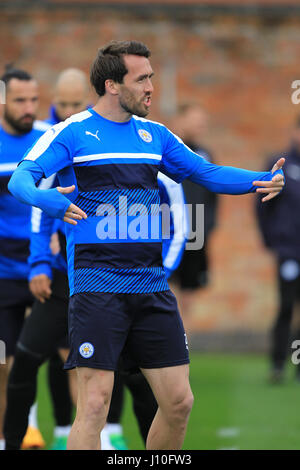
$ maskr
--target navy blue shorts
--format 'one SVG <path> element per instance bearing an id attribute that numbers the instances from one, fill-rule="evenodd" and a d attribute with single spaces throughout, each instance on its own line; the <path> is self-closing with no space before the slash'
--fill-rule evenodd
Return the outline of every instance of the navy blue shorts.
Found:
<path id="1" fill-rule="evenodd" d="M 73 295 L 70 299 L 69 306 L 69 330 L 70 354 L 65 365 L 66 370 L 76 367 L 88 367 L 107 370 L 117 370 L 121 354 L 124 369 L 139 368 L 159 368 L 180 365 L 189 363 L 189 356 L 186 336 L 181 318 L 179 313 L 175 297 L 170 290 L 162 292 L 142 294 L 81 293 Z"/>

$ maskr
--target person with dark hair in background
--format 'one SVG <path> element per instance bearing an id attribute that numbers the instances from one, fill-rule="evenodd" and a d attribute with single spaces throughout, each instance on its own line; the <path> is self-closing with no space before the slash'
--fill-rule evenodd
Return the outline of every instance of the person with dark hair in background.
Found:
<path id="1" fill-rule="evenodd" d="M 188 326 L 188 318 L 189 312 L 194 300 L 194 294 L 200 289 L 206 286 L 209 281 L 209 258 L 208 249 L 209 237 L 216 224 L 217 206 L 217 194 L 189 180 L 184 180 L 183 185 L 186 203 L 190 205 L 190 225 L 191 231 L 196 230 L 196 204 L 204 204 L 204 246 L 197 250 L 193 250 L 185 249 L 179 268 L 173 277 L 174 281 L 179 283 L 180 291 L 178 294 L 178 300 L 182 310 L 183 318 L 187 320 L 186 327 Z M 175 121 L 175 131 L 182 139 L 188 147 L 201 156 L 208 162 L 215 163 L 212 154 L 203 144 L 207 130 L 208 118 L 204 109 L 198 103 L 188 103 L 180 105 Z"/>
<path id="2" fill-rule="evenodd" d="M 28 268 L 27 259 L 29 254 L 30 222 L 31 209 L 13 198 L 7 189 L 7 184 L 12 174 L 25 152 L 50 126 L 36 119 L 39 100 L 38 86 L 36 80 L 26 71 L 16 69 L 11 66 L 7 68 L 1 79 L 6 89 L 6 103 L 3 107 L 3 114 L 0 126 L 0 340 L 6 344 L 6 364 L 0 364 L 0 448 L 4 449 L 4 440 L 2 432 L 2 428 L 6 403 L 6 392 L 8 375 L 15 352 L 15 348 L 24 320 L 26 309 L 32 306 L 33 298 L 28 287 Z M 24 446 L 44 447 L 44 442 L 37 426 L 36 405 L 32 410 L 29 422 L 28 433 L 24 442 Z"/>
<path id="3" fill-rule="evenodd" d="M 59 352 L 55 352 L 49 359 L 48 376 L 48 381 L 51 392 L 51 398 L 54 406 L 53 410 L 55 419 L 54 437 L 50 448 L 53 450 L 62 450 L 66 448 L 66 444 L 72 421 L 72 412 L 73 408 L 69 385 L 73 387 L 74 379 L 72 370 L 68 379 L 68 374 L 63 369 L 63 364 L 62 357 L 65 358 L 68 353 L 67 335 L 65 340 L 62 339 L 59 345 Z M 49 110 L 49 115 L 45 122 L 54 125 L 87 108 L 89 99 L 89 83 L 86 75 L 82 70 L 75 68 L 69 68 L 62 71 L 59 75 L 55 84 L 52 104 Z M 49 282 L 52 278 L 45 264 L 42 262 L 42 267 L 46 268 L 46 272 L 41 271 L 41 265 L 38 263 L 33 266 L 30 276 L 30 285 L 34 292 L 37 296 L 49 290 Z M 62 244 L 62 251 L 65 246 L 63 225 L 56 225 L 57 232 L 53 233 L 52 240 L 53 245 L 58 251 L 60 248 L 57 238 L 59 232 Z M 62 270 L 63 262 L 58 253 L 55 267 L 58 271 Z M 65 289 L 65 295 L 62 296 L 62 288 L 58 297 L 68 298 L 68 289 Z M 59 287 L 56 281 L 54 286 Z M 65 287 L 68 283 L 63 281 Z M 33 210 L 34 215 L 37 210 Z M 35 238 L 39 239 L 38 234 Z"/>
<path id="4" fill-rule="evenodd" d="M 193 396 L 189 381 L 189 356 L 187 340 L 175 297 L 170 291 L 162 261 L 159 211 L 152 213 L 149 225 L 149 209 L 159 205 L 158 170 L 178 183 L 187 178 L 214 191 L 229 194 L 243 194 L 256 191 L 265 193 L 264 202 L 276 197 L 284 185 L 283 158 L 279 159 L 270 172 L 256 172 L 237 168 L 214 165 L 192 151 L 162 124 L 145 119 L 150 110 L 153 90 L 149 48 L 137 41 L 113 41 L 100 49 L 91 69 L 91 81 L 99 97 L 95 106 L 52 127 L 28 152 L 10 180 L 7 188 L 21 201 L 39 207 L 51 216 L 67 221 L 66 230 L 70 295 L 69 308 L 69 328 L 70 354 L 65 365 L 66 369 L 76 368 L 78 380 L 77 414 L 68 439 L 68 449 L 101 449 L 99 434 L 106 422 L 116 370 L 120 357 L 140 368 L 148 381 L 158 403 L 158 407 L 147 437 L 146 449 L 178 449 L 182 447 L 193 402 Z M 45 191 L 36 188 L 36 183 L 44 176 L 49 177 L 57 171 L 61 186 Z M 128 216 L 139 214 L 132 227 Z"/>
<path id="5" fill-rule="evenodd" d="M 277 267 L 277 283 L 278 309 L 271 335 L 271 347 L 270 356 L 271 364 L 270 383 L 281 383 L 284 378 L 284 369 L 288 353 L 291 352 L 291 324 L 293 311 L 300 294 L 300 240 L 299 236 L 300 230 L 300 118 L 299 116 L 292 131 L 290 146 L 287 151 L 281 154 L 286 159 L 285 168 L 285 176 L 286 184 L 280 195 L 268 204 L 261 204 L 259 198 L 256 205 L 259 227 L 266 247 L 272 251 L 276 259 Z M 268 170 L 279 157 L 275 156 L 268 161 L 266 167 Z M 297 377 L 300 381 L 300 367 L 297 367 Z"/>

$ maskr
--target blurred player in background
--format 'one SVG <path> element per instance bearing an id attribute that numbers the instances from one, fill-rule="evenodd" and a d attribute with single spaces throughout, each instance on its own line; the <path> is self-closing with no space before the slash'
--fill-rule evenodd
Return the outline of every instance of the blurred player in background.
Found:
<path id="1" fill-rule="evenodd" d="M 65 340 L 61 340 L 59 353 L 57 352 L 52 355 L 49 361 L 48 374 L 48 380 L 50 388 L 56 426 L 54 430 L 54 439 L 50 449 L 56 450 L 65 449 L 72 419 L 72 402 L 69 390 L 68 374 L 63 369 L 63 363 L 62 358 L 66 357 L 68 348 L 67 335 Z M 84 110 L 88 107 L 90 89 L 88 80 L 86 75 L 82 70 L 75 68 L 69 68 L 62 71 L 59 75 L 54 88 L 53 97 L 53 103 L 49 110 L 49 116 L 45 121 L 52 125 L 56 124 L 68 118 L 73 114 Z M 40 293 L 47 291 L 48 278 L 47 276 L 48 272 L 35 275 L 33 269 L 30 280 L 31 289 L 35 290 L 34 294 L 38 297 Z M 56 235 L 64 233 L 63 224 L 57 227 L 59 232 L 55 231 L 52 236 L 52 243 L 55 248 L 59 250 L 59 244 Z M 58 265 L 55 267 L 59 269 L 63 266 L 63 261 L 59 257 L 55 260 Z M 71 385 L 74 380 L 70 374 L 69 378 Z M 65 241 L 62 245 L 62 253 L 65 246 Z M 68 296 L 68 291 L 64 290 L 66 296 Z M 33 214 L 37 213 L 33 210 Z M 62 243 L 63 238 L 60 238 Z"/>
<path id="2" fill-rule="evenodd" d="M 282 382 L 284 377 L 284 368 L 288 354 L 291 353 L 291 324 L 294 307 L 300 296 L 300 240 L 299 236 L 300 230 L 300 118 L 299 116 L 293 130 L 289 149 L 282 154 L 286 160 L 285 167 L 285 175 L 286 183 L 285 187 L 279 196 L 266 205 L 262 205 L 259 198 L 257 202 L 257 212 L 259 225 L 263 238 L 266 247 L 272 251 L 275 257 L 277 265 L 277 285 L 278 309 L 271 337 L 271 365 L 270 380 L 273 384 Z M 278 157 L 277 155 L 268 161 L 266 168 L 269 169 Z M 297 377 L 300 382 L 300 367 L 297 367 Z M 300 338 L 298 329 L 297 339 Z"/>
<path id="3" fill-rule="evenodd" d="M 79 69 L 73 68 L 68 68 L 61 72 L 58 78 L 54 89 L 53 102 L 49 111 L 49 118 L 45 121 L 52 125 L 58 123 L 87 108 L 89 101 L 89 85 L 88 80 L 84 72 Z"/>
<path id="4" fill-rule="evenodd" d="M 204 204 L 204 244 L 203 248 L 196 250 L 185 250 L 179 268 L 174 277 L 174 281 L 179 283 L 180 290 L 177 294 L 183 316 L 186 321 L 185 326 L 188 327 L 188 318 L 189 312 L 193 304 L 195 294 L 200 289 L 206 286 L 209 281 L 209 260 L 208 247 L 210 235 L 216 224 L 217 202 L 217 194 L 210 191 L 203 186 L 198 185 L 188 180 L 184 180 L 183 185 L 186 203 L 192 206 L 190 225 L 191 231 L 196 231 L 196 204 Z M 207 133 L 208 121 L 208 117 L 205 111 L 200 105 L 193 103 L 188 103 L 180 106 L 178 115 L 174 122 L 175 131 L 190 148 L 196 153 L 202 156 L 206 161 L 215 163 L 211 153 L 203 144 Z"/>
<path id="5" fill-rule="evenodd" d="M 2 428 L 6 402 L 7 377 L 15 351 L 15 347 L 23 324 L 26 309 L 32 305 L 33 299 L 28 287 L 28 271 L 27 258 L 29 254 L 30 224 L 30 218 L 31 210 L 11 196 L 7 189 L 7 185 L 9 178 L 24 154 L 44 132 L 49 126 L 42 122 L 36 120 L 39 100 L 37 81 L 25 71 L 12 68 L 8 68 L 1 79 L 6 84 L 6 101 L 0 126 L 0 271 L 0 339 L 6 343 L 6 365 L 0 365 L 0 447 L 4 446 Z M 40 447 L 45 444 L 37 428 L 36 415 L 36 407 L 31 414 L 28 433 L 25 445 Z"/>

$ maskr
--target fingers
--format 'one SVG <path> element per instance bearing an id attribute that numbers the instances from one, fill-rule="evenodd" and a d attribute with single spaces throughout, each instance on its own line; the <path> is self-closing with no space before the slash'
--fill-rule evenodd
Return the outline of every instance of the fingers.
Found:
<path id="1" fill-rule="evenodd" d="M 262 200 L 262 202 L 268 201 L 278 195 L 281 191 L 284 186 L 284 179 L 283 175 L 278 174 L 273 177 L 271 181 L 255 181 L 254 180 L 253 185 L 258 187 L 255 192 L 262 193 L 267 193 L 267 197 L 266 195 Z M 278 160 L 278 162 L 274 165 L 273 170 L 276 171 L 276 169 L 274 170 L 276 164 L 278 169 L 280 165 L 282 166 L 285 160 L 284 158 Z"/>
<path id="2" fill-rule="evenodd" d="M 68 194 L 74 191 L 75 189 L 75 185 L 71 185 L 73 186 L 65 187 L 56 187 L 57 190 L 62 194 Z"/>
<path id="3" fill-rule="evenodd" d="M 32 293 L 41 303 L 45 303 L 45 301 L 51 297 L 52 291 L 50 286 L 51 284 L 51 280 L 46 275 L 42 274 L 36 276 L 30 281 L 29 286 Z"/>
<path id="4" fill-rule="evenodd" d="M 285 158 L 280 158 L 274 165 L 271 171 L 272 174 L 276 171 L 282 168 L 285 162 Z"/>
<path id="5" fill-rule="evenodd" d="M 270 193 L 270 194 L 266 196 L 263 198 L 262 198 L 261 202 L 265 202 L 270 200 L 277 196 L 277 193 Z"/>
<path id="6" fill-rule="evenodd" d="M 64 216 L 63 220 L 68 223 L 72 225 L 77 225 L 77 224 L 76 220 L 80 220 L 88 218 L 87 217 L 86 213 L 83 211 L 77 206 L 73 204 L 70 204 L 64 215 Z M 59 193 L 64 194 L 69 194 L 75 190 L 75 185 L 71 185 L 73 186 L 65 187 L 58 187 L 56 188 Z"/>
<path id="7" fill-rule="evenodd" d="M 253 184 L 253 186 L 267 187 L 273 187 L 275 182 L 276 184 L 277 182 L 277 186 L 283 187 L 284 185 L 284 179 L 282 175 L 275 175 L 272 180 L 268 181 L 255 181 L 251 184 Z"/>
<path id="8" fill-rule="evenodd" d="M 280 192 L 282 188 L 277 186 L 272 187 L 274 188 L 258 188 L 256 191 L 256 193 L 280 193 Z"/>
<path id="9" fill-rule="evenodd" d="M 77 224 L 76 220 L 80 220 L 85 219 L 87 218 L 87 214 L 83 211 L 77 206 L 73 204 L 70 204 L 70 205 L 65 213 L 64 217 L 64 221 L 73 225 L 75 225 Z"/>
<path id="10" fill-rule="evenodd" d="M 72 219 L 65 216 L 64 215 L 63 221 L 64 221 L 72 225 L 77 225 L 77 222 Z"/>
<path id="11" fill-rule="evenodd" d="M 87 218 L 87 214 L 77 206 L 71 203 L 67 210 L 65 214 L 66 215 L 69 217 L 72 215 L 73 215 L 77 216 L 74 218 L 78 218 L 79 220 L 83 218 L 85 219 Z M 80 217 L 77 217 L 78 216 Z"/>
<path id="12" fill-rule="evenodd" d="M 280 182 L 284 183 L 284 179 L 282 175 L 278 174 L 276 175 L 272 178 L 272 182 Z"/>

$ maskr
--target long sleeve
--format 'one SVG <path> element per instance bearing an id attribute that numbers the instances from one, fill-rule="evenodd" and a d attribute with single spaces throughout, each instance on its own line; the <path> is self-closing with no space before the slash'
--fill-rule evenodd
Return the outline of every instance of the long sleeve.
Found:
<path id="1" fill-rule="evenodd" d="M 253 185 L 253 181 L 264 180 L 269 182 L 276 173 L 283 174 L 281 170 L 277 171 L 272 176 L 271 172 L 256 172 L 228 166 L 221 166 L 208 162 L 202 157 L 195 153 L 183 143 L 181 139 L 173 134 L 164 127 L 163 140 L 164 144 L 162 162 L 161 160 L 160 170 L 178 183 L 186 179 L 190 180 L 205 187 L 209 190 L 217 193 L 230 194 L 242 194 L 255 192 L 257 188 Z"/>
<path id="2" fill-rule="evenodd" d="M 52 217 L 63 219 L 65 213 L 71 202 L 67 197 L 58 192 L 56 188 L 50 189 L 40 189 L 36 187 L 36 183 L 42 179 L 44 172 L 36 162 L 32 161 L 23 160 L 13 174 L 9 182 L 8 187 L 9 191 L 21 202 L 37 207 L 38 207 Z"/>
<path id="3" fill-rule="evenodd" d="M 68 126 L 68 119 L 66 121 L 55 125 L 48 130 L 26 153 L 23 160 L 13 174 L 8 186 L 9 191 L 18 199 L 22 202 L 38 207 L 44 211 L 50 216 L 62 219 L 68 207 L 71 203 L 68 198 L 61 194 L 55 189 L 37 189 L 36 184 L 44 176 L 47 178 L 63 169 L 72 165 L 72 157 L 74 150 L 74 135 Z"/>
<path id="4" fill-rule="evenodd" d="M 40 208 L 32 207 L 31 223 L 30 254 L 28 261 L 30 268 L 29 280 L 39 274 L 45 274 L 50 278 L 52 278 L 52 267 L 53 255 L 50 248 L 51 237 L 54 230 L 55 219 L 44 212 Z M 39 186 L 39 189 L 49 189 L 56 186 L 57 181 L 54 173 L 51 177 L 42 180 Z"/>

